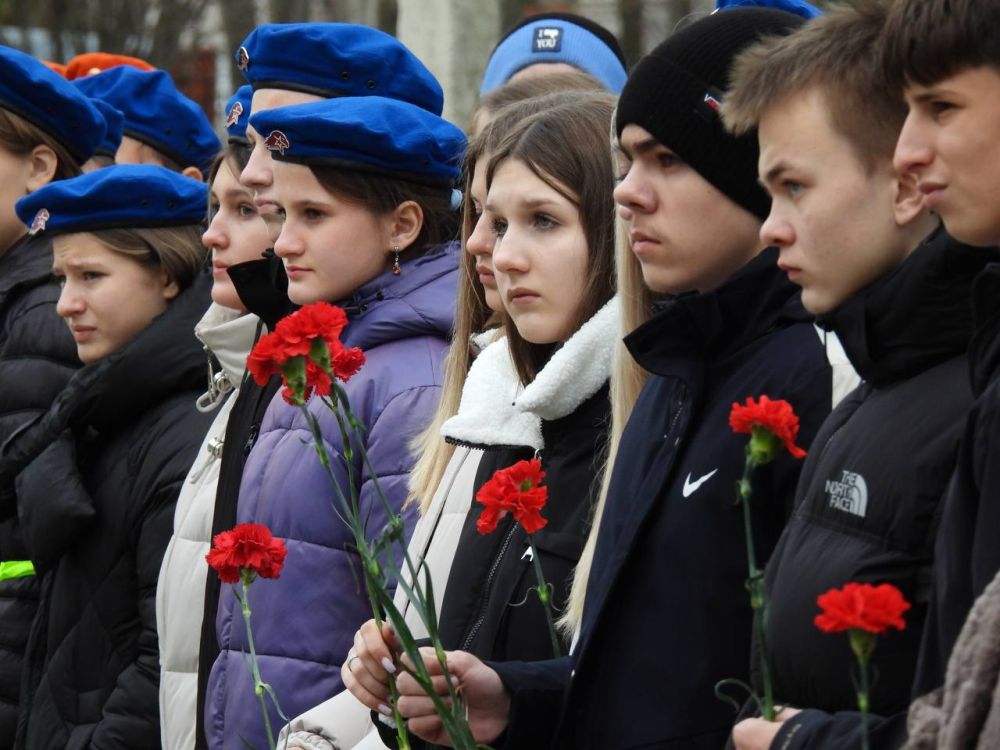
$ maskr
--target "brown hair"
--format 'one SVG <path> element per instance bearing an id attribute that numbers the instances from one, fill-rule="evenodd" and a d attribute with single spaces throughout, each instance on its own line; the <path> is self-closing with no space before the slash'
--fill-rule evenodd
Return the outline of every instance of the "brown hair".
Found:
<path id="1" fill-rule="evenodd" d="M 491 156 L 485 177 L 489 187 L 500 163 L 512 159 L 522 162 L 540 179 L 577 206 L 588 246 L 587 282 L 576 313 L 572 330 L 576 329 L 594 315 L 614 294 L 613 265 L 615 233 L 614 222 L 613 177 L 608 136 L 615 98 L 610 94 L 577 92 L 572 101 L 543 111 L 525 120 L 501 142 Z M 509 316 L 505 312 L 502 318 L 516 370 L 524 384 L 531 382 L 551 355 L 554 347 L 532 344 L 521 337 Z"/>
<path id="2" fill-rule="evenodd" d="M 495 112 L 492 119 L 481 124 L 481 130 L 469 140 L 463 165 L 464 199 L 462 208 L 461 229 L 462 248 L 452 341 L 445 362 L 441 397 L 434 417 L 423 432 L 411 442 L 411 448 L 418 458 L 409 476 L 409 502 L 419 502 L 421 513 L 428 508 L 454 452 L 454 446 L 441 438 L 441 428 L 444 422 L 457 413 L 467 374 L 475 355 L 470 345 L 472 335 L 500 325 L 500 317 L 486 305 L 484 291 L 475 271 L 475 260 L 465 249 L 466 241 L 474 229 L 478 219 L 471 197 L 471 185 L 477 162 L 494 151 L 505 135 L 514 129 L 519 123 L 535 114 L 578 99 L 578 92 L 566 91 L 510 103 Z M 508 88 L 506 84 L 497 90 Z"/>
<path id="3" fill-rule="evenodd" d="M 411 200 L 419 205 L 423 213 L 423 223 L 415 240 L 410 246 L 415 250 L 408 253 L 408 257 L 421 254 L 429 247 L 456 239 L 458 231 L 458 213 L 451 203 L 451 189 L 424 185 L 395 178 L 344 168 L 308 165 L 325 190 L 347 202 L 362 206 L 377 216 L 383 216 L 393 211 L 404 202 Z"/>
<path id="4" fill-rule="evenodd" d="M 49 147 L 57 156 L 57 163 L 53 180 L 68 179 L 82 174 L 81 165 L 73 158 L 68 149 L 42 129 L 32 124 L 20 116 L 4 108 L 0 108 L 0 146 L 9 152 L 21 156 L 28 154 L 37 146 L 42 145 Z"/>
<path id="5" fill-rule="evenodd" d="M 201 242 L 202 227 L 198 224 L 173 227 L 141 228 L 120 228 L 92 231 L 93 236 L 112 251 L 119 253 L 148 268 L 163 268 L 170 280 L 176 283 L 182 291 L 191 285 L 198 273 L 204 269 L 208 252 Z"/>
<path id="6" fill-rule="evenodd" d="M 898 89 L 910 82 L 929 86 L 965 69 L 989 65 L 1000 73 L 1000 5 L 994 0 L 895 0 L 888 10 L 882 43 L 885 75 Z"/>
<path id="7" fill-rule="evenodd" d="M 248 163 L 251 152 L 251 148 L 248 144 L 236 142 L 230 142 L 219 152 L 213 160 L 208 171 L 207 184 L 212 184 L 222 164 L 226 163 L 234 175 L 238 178 Z"/>
<path id="8" fill-rule="evenodd" d="M 876 0 L 829 8 L 826 14 L 813 20 L 788 36 L 767 39 L 743 51 L 735 58 L 731 75 L 731 85 L 721 108 L 726 127 L 737 136 L 752 131 L 770 108 L 812 88 L 821 93 L 834 130 L 847 140 L 863 165 L 869 170 L 891 158 L 907 112 L 901 90 L 886 86 L 879 46 L 885 19 L 885 8 Z"/>
<path id="9" fill-rule="evenodd" d="M 490 118 L 509 105 L 553 93 L 569 91 L 605 91 L 604 87 L 598 79 L 582 71 L 566 71 L 509 81 L 483 95 L 472 118 L 472 134 L 478 132 L 485 124 L 482 120 Z"/>

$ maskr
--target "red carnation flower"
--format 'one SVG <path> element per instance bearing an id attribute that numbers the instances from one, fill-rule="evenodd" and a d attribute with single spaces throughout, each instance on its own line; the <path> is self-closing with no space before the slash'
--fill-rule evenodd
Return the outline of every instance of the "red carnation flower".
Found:
<path id="1" fill-rule="evenodd" d="M 287 554 L 287 548 L 282 540 L 273 537 L 269 529 L 262 524 L 246 523 L 238 525 L 231 530 L 216 535 L 213 540 L 213 547 L 206 556 L 207 562 L 218 574 L 223 583 L 235 584 L 241 580 L 241 575 L 246 574 L 250 580 L 257 576 L 271 579 L 278 578 Z"/>
<path id="2" fill-rule="evenodd" d="M 497 471 L 489 481 L 477 492 L 476 501 L 485 506 L 477 522 L 477 529 L 480 534 L 488 534 L 495 530 L 500 520 L 508 513 L 512 513 L 528 534 L 534 534 L 548 523 L 540 514 L 547 500 L 547 488 L 540 484 L 545 475 L 541 468 L 540 459 L 521 460 L 510 467 Z"/>
<path id="3" fill-rule="evenodd" d="M 332 357 L 331 366 L 334 376 L 344 382 L 346 382 L 357 373 L 364 364 L 366 360 L 364 353 L 359 347 L 352 347 L 338 352 Z"/>
<path id="4" fill-rule="evenodd" d="M 312 342 L 317 339 L 322 339 L 332 353 L 344 348 L 339 337 L 348 322 L 346 314 L 342 309 L 324 302 L 318 302 L 306 306 L 279 321 L 274 331 L 285 343 L 286 356 L 308 355 L 312 348 Z"/>
<path id="5" fill-rule="evenodd" d="M 805 456 L 806 452 L 795 444 L 799 429 L 799 420 L 791 405 L 786 400 L 772 400 L 763 394 L 758 402 L 748 396 L 745 405 L 733 403 L 728 422 L 735 433 L 751 435 L 751 450 L 762 464 L 774 456 L 770 446 L 758 440 L 758 445 L 753 444 L 755 438 L 761 438 L 760 432 L 765 431 L 783 444 L 793 457 L 798 459 Z"/>
<path id="6" fill-rule="evenodd" d="M 868 584 L 848 583 L 841 589 L 832 589 L 819 596 L 817 601 L 822 611 L 814 620 L 816 626 L 825 632 L 832 633 L 854 630 L 861 630 L 874 634 L 880 634 L 891 628 L 902 630 L 906 627 L 902 615 L 910 606 L 898 588 L 890 584 L 875 586 Z"/>
<path id="7" fill-rule="evenodd" d="M 260 337 L 247 359 L 247 367 L 256 383 L 261 386 L 265 386 L 272 377 L 281 372 L 281 366 L 285 360 L 284 351 L 284 344 L 280 338 L 272 332 Z"/>

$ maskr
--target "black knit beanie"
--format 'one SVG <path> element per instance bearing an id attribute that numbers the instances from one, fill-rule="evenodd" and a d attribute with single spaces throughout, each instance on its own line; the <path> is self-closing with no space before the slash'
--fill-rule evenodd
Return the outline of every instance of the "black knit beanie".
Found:
<path id="1" fill-rule="evenodd" d="M 758 144 L 756 130 L 736 138 L 725 131 L 718 111 L 729 84 L 729 69 L 734 58 L 740 51 L 766 36 L 788 35 L 803 23 L 802 18 L 786 12 L 762 8 L 736 8 L 715 13 L 685 27 L 670 36 L 637 64 L 620 95 L 615 126 L 619 137 L 626 124 L 637 124 L 674 152 L 721 192 L 763 220 L 769 214 L 770 200 L 758 182 Z"/>

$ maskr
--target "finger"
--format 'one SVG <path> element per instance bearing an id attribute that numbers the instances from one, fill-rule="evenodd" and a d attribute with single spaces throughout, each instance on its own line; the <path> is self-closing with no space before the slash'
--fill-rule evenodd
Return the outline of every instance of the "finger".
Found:
<path id="1" fill-rule="evenodd" d="M 438 716 L 431 716 L 412 719 L 407 722 L 407 727 L 412 733 L 428 742 L 436 744 L 441 744 L 448 741 L 444 731 L 443 724 Z"/>
<path id="2" fill-rule="evenodd" d="M 423 659 L 423 663 L 427 673 L 433 676 L 443 674 L 443 670 L 442 666 L 438 660 L 435 650 L 431 647 L 424 647 L 418 650 Z M 416 671 L 414 666 L 408 655 L 403 654 L 400 658 L 402 663 L 410 670 Z"/>
<path id="3" fill-rule="evenodd" d="M 400 695 L 417 696 L 421 696 L 426 695 L 423 685 L 411 675 L 407 673 L 402 673 L 397 680 L 397 689 Z M 437 695 L 444 696 L 449 695 L 446 678 L 443 676 L 434 676 L 430 678 L 433 690 Z"/>
<path id="4" fill-rule="evenodd" d="M 755 718 L 741 721 L 734 727 L 732 735 L 736 750 L 768 750 L 781 725 L 780 723 Z"/>
<path id="5" fill-rule="evenodd" d="M 371 710 L 380 710 L 380 705 L 385 705 L 389 703 L 391 694 L 388 687 L 373 681 L 369 674 L 361 668 L 359 660 L 355 659 L 351 665 L 355 671 L 351 671 L 347 662 L 342 666 L 341 675 L 346 689 L 359 701 Z M 358 679 L 362 675 L 365 679 Z"/>
<path id="6" fill-rule="evenodd" d="M 397 700 L 396 706 L 402 715 L 408 719 L 418 718 L 432 716 L 437 716 L 437 709 L 432 699 L 425 694 L 415 695 L 400 696 Z M 446 705 L 450 703 L 448 698 L 442 698 Z"/>
<path id="7" fill-rule="evenodd" d="M 394 629 L 389 621 L 384 621 L 381 632 L 382 638 L 388 648 L 396 655 L 402 653 L 402 645 L 400 640 Z"/>
<path id="8" fill-rule="evenodd" d="M 368 620 L 355 635 L 355 650 L 366 670 L 377 682 L 388 685 L 390 674 L 394 674 L 397 670 L 393 657 L 382 637 L 381 629 L 377 626 L 373 620 Z"/>

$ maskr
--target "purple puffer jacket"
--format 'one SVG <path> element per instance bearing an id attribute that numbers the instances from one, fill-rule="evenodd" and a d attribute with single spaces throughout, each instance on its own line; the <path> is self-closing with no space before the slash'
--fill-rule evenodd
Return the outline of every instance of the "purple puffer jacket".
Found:
<path id="1" fill-rule="evenodd" d="M 246 462 L 239 499 L 237 521 L 263 523 L 287 543 L 288 555 L 280 579 L 255 581 L 250 593 L 254 638 L 263 680 L 274 688 L 284 713 L 292 718 L 343 690 L 339 671 L 358 627 L 373 615 L 360 580 L 359 558 L 350 548 L 352 536 L 333 511 L 334 491 L 312 448 L 310 431 L 299 409 L 285 403 L 278 393 L 266 412 L 259 437 Z M 401 265 L 399 277 L 386 272 L 362 288 L 344 306 L 351 321 L 341 337 L 346 347 L 360 346 L 368 361 L 346 386 L 353 411 L 368 428 L 366 447 L 381 488 L 392 506 L 399 510 L 407 494 L 407 480 L 414 458 L 407 445 L 430 421 L 439 398 L 443 361 L 452 324 L 458 263 L 456 243 Z M 212 750 L 245 750 L 244 740 L 260 750 L 268 747 L 261 714 L 248 669 L 245 627 L 236 597 L 224 589 L 215 623 L 221 651 L 210 674 L 205 711 L 207 739 Z M 309 406 L 318 418 L 341 487 L 347 492 L 341 440 L 335 418 L 317 398 Z M 368 528 L 374 537 L 387 521 L 369 474 L 357 458 L 354 477 L 359 477 L 362 517 L 369 513 Z M 270 718 L 276 734 L 283 723 L 273 710 Z M 407 536 L 414 521 L 412 510 L 407 517 Z"/>

